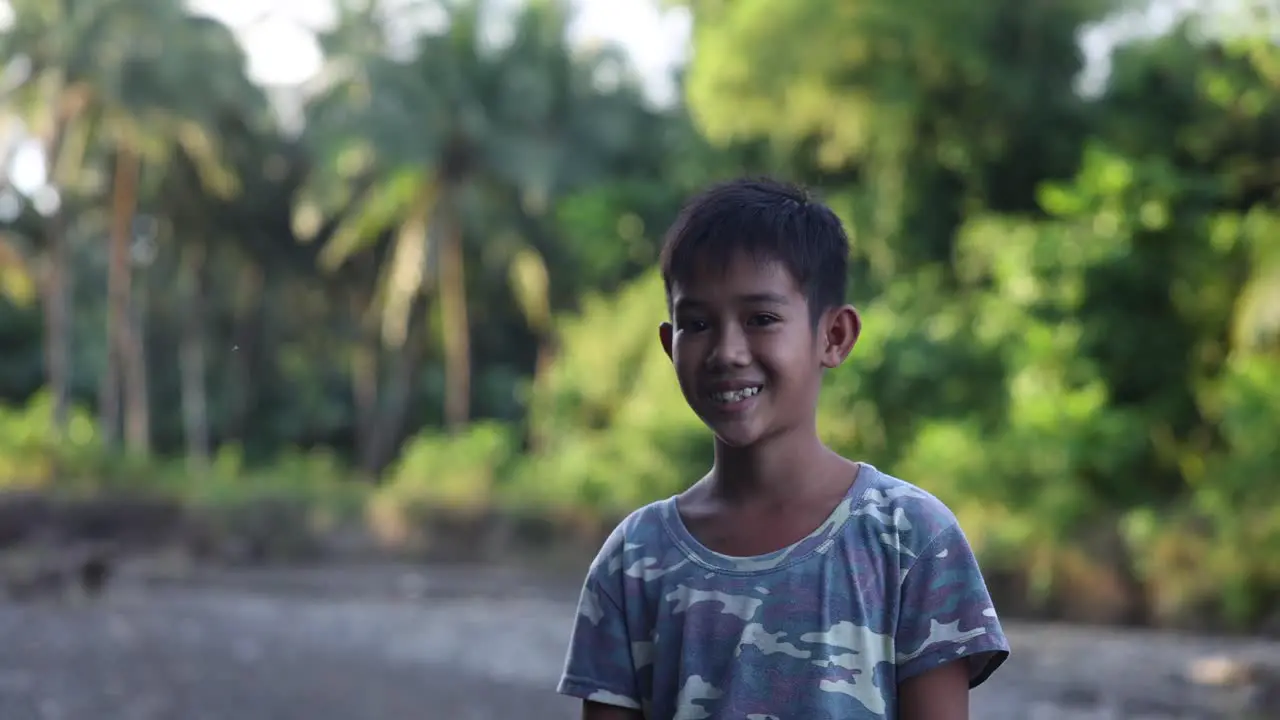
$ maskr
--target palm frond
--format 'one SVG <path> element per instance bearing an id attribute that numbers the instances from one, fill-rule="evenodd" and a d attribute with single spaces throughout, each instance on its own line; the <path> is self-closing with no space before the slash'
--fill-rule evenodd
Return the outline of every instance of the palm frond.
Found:
<path id="1" fill-rule="evenodd" d="M 429 248 L 432 243 L 433 212 L 438 200 L 438 189 L 434 183 L 428 183 L 419 194 L 398 231 L 393 252 L 385 272 L 386 281 L 379 290 L 384 297 L 382 324 L 382 339 L 390 347 L 401 347 L 407 338 L 414 297 L 429 289 L 432 275 L 428 273 Z"/>
<path id="2" fill-rule="evenodd" d="M 33 302 L 36 296 L 36 285 L 33 271 L 25 256 L 20 240 L 12 234 L 0 232 L 0 294 L 16 304 L 25 305 Z"/>
<path id="3" fill-rule="evenodd" d="M 353 214 L 342 222 L 321 252 L 320 261 L 322 266 L 331 270 L 339 267 L 351 256 L 363 249 L 381 233 L 399 225 L 408 212 L 427 190 L 427 176 L 424 170 L 417 168 L 406 168 L 371 190 Z"/>

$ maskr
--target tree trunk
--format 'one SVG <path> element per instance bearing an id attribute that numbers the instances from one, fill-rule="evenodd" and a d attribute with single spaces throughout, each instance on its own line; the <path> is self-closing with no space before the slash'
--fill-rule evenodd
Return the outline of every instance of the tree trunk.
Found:
<path id="1" fill-rule="evenodd" d="M 103 374 L 100 380 L 99 405 L 104 441 L 109 448 L 116 446 L 119 440 L 122 364 L 120 349 L 122 345 L 121 337 L 128 322 L 128 308 L 130 291 L 129 247 L 133 214 L 131 203 L 133 192 L 128 186 L 137 179 L 133 173 L 134 167 L 121 151 L 115 158 L 114 178 L 112 198 L 112 224 L 108 244 L 106 338 L 106 355 Z"/>
<path id="2" fill-rule="evenodd" d="M 405 423 L 413 396 L 416 390 L 426 344 L 426 314 L 422 300 L 416 300 L 410 310 L 410 324 L 405 342 L 394 353 L 395 367 L 382 394 L 385 400 L 378 404 L 379 411 L 372 425 L 373 430 L 370 434 L 371 454 L 368 467 L 375 476 L 380 476 L 395 457 L 403 437 Z"/>
<path id="3" fill-rule="evenodd" d="M 65 434 L 69 420 L 71 370 L 70 366 L 71 324 L 71 280 L 64 217 L 60 208 L 45 224 L 45 233 L 48 246 L 48 263 L 42 289 L 44 308 L 44 341 L 46 382 L 52 397 L 52 420 L 55 431 L 61 436 Z"/>
<path id="4" fill-rule="evenodd" d="M 257 385 L 253 379 L 260 341 L 264 334 L 262 311 L 264 302 L 265 284 L 264 270 L 256 261 L 249 259 L 246 266 L 240 273 L 240 283 L 236 291 L 236 301 L 234 309 L 234 327 L 231 354 L 227 375 L 227 391 L 230 396 L 230 409 L 227 436 L 242 444 L 247 440 L 249 417 L 257 398 Z"/>
<path id="5" fill-rule="evenodd" d="M 112 229 L 109 248 L 107 341 L 108 355 L 102 390 L 104 434 L 108 442 L 115 442 L 115 419 L 119 411 L 121 396 L 125 400 L 127 444 L 130 451 L 144 453 L 148 451 L 149 420 L 146 415 L 146 385 L 139 387 L 139 381 L 145 382 L 145 370 L 140 367 L 142 359 L 138 340 L 135 336 L 130 309 L 132 297 L 130 256 L 137 194 L 139 163 L 137 156 L 127 144 L 122 144 L 117 151 L 113 192 Z"/>
<path id="6" fill-rule="evenodd" d="M 128 330 L 126 337 L 128 343 L 122 354 L 122 367 L 124 371 L 124 398 L 125 446 L 131 453 L 142 456 L 149 456 L 151 449 L 149 391 L 146 345 L 146 319 L 148 315 L 149 286 L 144 282 L 131 282 L 130 307 Z"/>
<path id="7" fill-rule="evenodd" d="M 108 308 L 107 317 L 107 338 L 104 370 L 99 383 L 99 422 L 102 433 L 103 444 L 109 449 L 114 449 L 118 444 L 120 433 L 120 373 L 115 335 L 118 331 L 114 327 L 115 322 L 112 318 L 112 311 Z"/>
<path id="8" fill-rule="evenodd" d="M 444 416 L 446 425 L 451 432 L 461 429 L 469 419 L 470 407 L 470 338 L 464 267 L 462 227 L 451 206 L 453 198 L 446 196 L 440 206 L 442 229 L 439 253 L 439 283 L 445 363 L 445 387 Z"/>
<path id="9" fill-rule="evenodd" d="M 357 337 L 352 353 L 351 367 L 352 393 L 355 415 L 354 435 L 361 468 L 372 477 L 376 477 L 376 436 L 380 390 L 380 349 L 376 331 L 369 329 L 363 321 L 358 322 Z M 353 315 L 358 319 L 366 314 L 368 298 L 357 295 L 353 299 Z"/>
<path id="10" fill-rule="evenodd" d="M 52 421 L 56 433 L 64 434 L 68 426 L 70 408 L 73 275 L 68 251 L 65 208 L 59 207 L 44 223 L 45 239 L 48 247 L 47 266 L 42 289 L 44 308 L 44 342 L 46 382 L 52 397 Z M 42 136 L 44 156 L 47 160 L 50 181 L 56 186 L 63 180 L 61 170 L 69 165 L 79 168 L 83 160 L 87 134 L 73 134 L 73 126 L 83 111 L 87 98 L 85 92 L 67 89 L 63 76 L 46 75 L 47 79 L 59 89 L 51 94 L 59 99 Z"/>
<path id="11" fill-rule="evenodd" d="M 206 333 L 204 304 L 206 285 L 205 247 L 198 243 L 190 243 L 184 248 L 181 269 L 186 304 L 186 320 L 182 329 L 179 354 L 183 416 L 188 466 L 196 473 L 202 474 L 208 469 L 211 451 L 208 415 L 205 338 Z"/>
<path id="12" fill-rule="evenodd" d="M 549 333 L 539 333 L 538 344 L 533 380 L 533 386 L 535 394 L 542 385 L 548 381 L 547 376 L 552 367 L 556 353 L 552 338 Z M 530 451 L 536 453 L 545 447 L 546 437 L 538 423 L 529 423 L 529 428 L 526 435 Z"/>

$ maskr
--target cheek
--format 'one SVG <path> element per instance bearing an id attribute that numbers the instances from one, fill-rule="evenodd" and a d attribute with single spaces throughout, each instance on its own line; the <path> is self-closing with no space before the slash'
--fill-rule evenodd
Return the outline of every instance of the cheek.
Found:
<path id="1" fill-rule="evenodd" d="M 686 389 L 692 384 L 693 378 L 697 373 L 697 355 L 687 347 L 682 350 L 678 345 L 673 347 L 672 362 L 676 377 L 681 388 Z"/>
<path id="2" fill-rule="evenodd" d="M 779 335 L 761 344 L 756 352 L 757 359 L 782 381 L 790 383 L 806 383 L 815 365 L 819 363 L 819 358 L 814 352 L 810 338 L 796 335 Z"/>
<path id="3" fill-rule="evenodd" d="M 671 361 L 679 373 L 687 367 L 691 365 L 691 361 L 694 356 L 693 348 L 691 348 L 687 342 L 677 342 L 672 344 Z"/>

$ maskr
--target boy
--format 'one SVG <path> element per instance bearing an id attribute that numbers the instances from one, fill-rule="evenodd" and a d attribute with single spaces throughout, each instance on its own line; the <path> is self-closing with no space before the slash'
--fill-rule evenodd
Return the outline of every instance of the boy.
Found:
<path id="1" fill-rule="evenodd" d="M 931 494 L 867 465 L 848 460 L 822 445 L 816 431 L 816 409 L 823 373 L 845 361 L 860 333 L 860 316 L 845 300 L 848 240 L 836 215 L 797 188 L 765 180 L 741 180 L 712 188 L 686 206 L 667 236 L 662 259 L 671 319 L 658 330 L 686 401 L 716 436 L 712 470 L 683 494 L 636 510 L 613 531 L 587 574 L 559 692 L 582 699 L 586 720 L 872 720 L 963 720 L 968 718 L 968 694 L 1005 660 L 1009 649 L 972 552 L 952 513 Z"/>

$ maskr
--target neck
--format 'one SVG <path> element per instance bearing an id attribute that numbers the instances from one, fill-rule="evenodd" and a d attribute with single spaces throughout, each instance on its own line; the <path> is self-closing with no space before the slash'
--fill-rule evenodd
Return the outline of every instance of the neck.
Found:
<path id="1" fill-rule="evenodd" d="M 806 478 L 818 481 L 826 475 L 824 471 L 836 456 L 821 442 L 813 428 L 808 428 L 808 432 L 801 430 L 772 438 L 748 447 L 731 447 L 716 440 L 714 460 L 712 492 L 730 503 L 747 497 L 764 498 L 794 498 L 804 490 L 797 482 Z"/>

